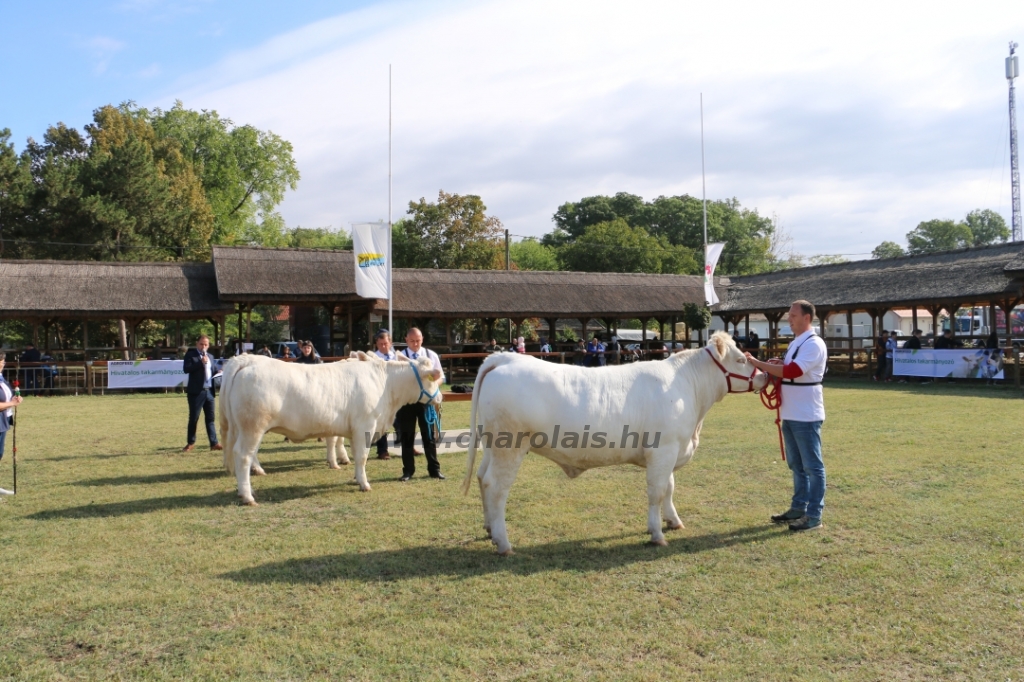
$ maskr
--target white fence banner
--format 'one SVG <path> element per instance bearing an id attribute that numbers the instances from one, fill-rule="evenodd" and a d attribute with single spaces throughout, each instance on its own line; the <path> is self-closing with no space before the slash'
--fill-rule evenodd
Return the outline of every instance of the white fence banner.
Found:
<path id="1" fill-rule="evenodd" d="M 183 372 L 183 362 L 179 360 L 141 360 L 139 361 L 111 361 L 107 363 L 109 389 L 138 388 L 173 388 L 185 385 L 189 376 Z"/>
<path id="2" fill-rule="evenodd" d="M 893 374 L 897 376 L 912 376 L 938 378 L 1004 379 L 1002 351 L 998 350 L 963 348 L 965 349 L 897 349 L 894 354 L 893 363 Z"/>
<path id="3" fill-rule="evenodd" d="M 355 260 L 355 280 L 357 294 L 365 298 L 390 299 L 389 289 L 391 260 L 388 248 L 389 225 L 385 223 L 365 223 L 363 224 L 353 224 L 353 249 Z"/>

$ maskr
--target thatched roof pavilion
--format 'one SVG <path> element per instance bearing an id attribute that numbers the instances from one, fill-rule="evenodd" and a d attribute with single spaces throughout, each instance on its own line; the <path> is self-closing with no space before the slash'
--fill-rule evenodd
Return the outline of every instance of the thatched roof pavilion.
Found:
<path id="1" fill-rule="evenodd" d="M 0 262 L 0 291 L 4 292 L 0 306 L 0 317 L 26 320 L 139 318 L 176 319 L 218 318 L 231 313 L 234 306 L 218 298 L 213 265 L 208 263 L 143 263 L 52 261 L 7 261 Z"/>

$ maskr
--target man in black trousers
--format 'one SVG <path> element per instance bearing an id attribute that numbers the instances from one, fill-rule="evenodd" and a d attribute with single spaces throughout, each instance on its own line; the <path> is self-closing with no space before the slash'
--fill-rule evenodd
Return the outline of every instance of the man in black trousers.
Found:
<path id="1" fill-rule="evenodd" d="M 400 481 L 406 482 L 411 479 L 415 471 L 414 447 L 416 428 L 420 429 L 429 477 L 443 481 L 446 477 L 441 473 L 434 435 L 426 420 L 427 404 L 419 402 L 402 406 L 396 413 L 396 431 L 400 432 L 403 467 L 403 472 Z M 422 333 L 417 327 L 411 327 L 406 336 L 407 348 L 400 352 L 410 359 L 415 360 L 421 357 L 429 357 L 432 361 L 434 369 L 442 372 L 441 383 L 445 382 L 439 357 L 435 352 L 422 347 L 423 337 Z"/>
<path id="2" fill-rule="evenodd" d="M 198 338 L 195 349 L 189 349 L 184 358 L 183 370 L 188 376 L 186 393 L 189 405 L 189 419 L 187 437 L 187 445 L 183 448 L 183 452 L 191 452 L 195 446 L 197 425 L 200 413 L 203 412 L 211 450 L 220 450 L 224 449 L 218 442 L 215 424 L 215 407 L 212 380 L 213 369 L 212 360 L 207 351 L 209 347 L 209 339 L 205 334 Z"/>

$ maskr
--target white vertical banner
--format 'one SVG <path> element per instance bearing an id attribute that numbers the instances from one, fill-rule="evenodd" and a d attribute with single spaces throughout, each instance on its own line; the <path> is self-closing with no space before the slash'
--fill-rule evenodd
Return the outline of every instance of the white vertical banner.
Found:
<path id="1" fill-rule="evenodd" d="M 724 243 L 713 243 L 706 246 L 704 273 L 704 286 L 706 303 L 710 306 L 718 303 L 719 299 L 716 294 L 713 284 L 713 277 L 717 262 L 725 245 Z"/>
<path id="2" fill-rule="evenodd" d="M 391 265 L 391 255 L 389 251 L 389 240 L 390 232 L 388 224 L 381 222 L 353 224 L 353 249 L 355 260 L 355 271 L 356 291 L 358 295 L 367 298 L 390 299 Z"/>

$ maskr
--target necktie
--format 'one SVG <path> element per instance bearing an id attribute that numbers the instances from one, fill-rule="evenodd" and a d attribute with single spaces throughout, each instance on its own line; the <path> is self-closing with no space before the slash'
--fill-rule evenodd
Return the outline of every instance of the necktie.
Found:
<path id="1" fill-rule="evenodd" d="M 418 353 L 414 352 L 413 352 L 412 357 L 412 359 L 418 359 Z"/>

